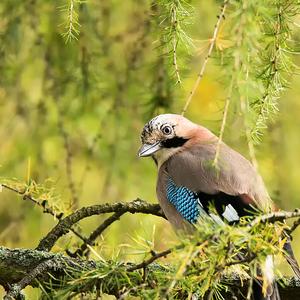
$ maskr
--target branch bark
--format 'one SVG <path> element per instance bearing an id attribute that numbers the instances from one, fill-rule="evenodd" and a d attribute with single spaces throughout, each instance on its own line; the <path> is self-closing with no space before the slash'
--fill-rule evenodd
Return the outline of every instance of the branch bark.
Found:
<path id="1" fill-rule="evenodd" d="M 79 259 L 70 258 L 61 254 L 49 253 L 49 252 L 26 249 L 11 249 L 4 247 L 0 247 L 0 284 L 4 286 L 8 292 L 5 299 L 12 299 L 17 297 L 22 288 L 28 285 L 34 286 L 38 286 L 38 282 L 45 285 L 50 279 L 50 275 L 58 280 L 75 274 L 79 271 L 85 271 L 98 269 L 102 267 L 94 261 L 87 261 Z M 244 299 L 241 294 L 247 291 L 247 280 L 243 282 L 238 275 L 233 274 L 223 278 L 223 282 L 231 287 L 231 294 L 224 294 L 225 299 L 232 299 L 233 292 L 237 299 Z M 300 299 L 300 280 L 285 277 L 283 286 L 279 283 L 279 288 L 282 300 L 296 299 Z M 149 265 L 147 271 L 150 276 L 153 269 Z M 115 287 L 112 286 L 112 294 L 116 295 Z M 68 273 L 64 272 L 68 269 Z M 70 271 L 73 270 L 74 274 Z M 137 270 L 132 272 L 138 272 Z"/>
<path id="2" fill-rule="evenodd" d="M 260 223 L 265 223 L 269 222 L 270 223 L 274 223 L 279 221 L 283 221 L 288 219 L 300 217 L 300 210 L 298 209 L 294 209 L 296 210 L 292 212 L 286 211 L 282 211 L 274 212 L 256 217 L 252 222 L 250 222 L 249 226 L 252 227 Z M 299 224 L 299 220 L 297 221 L 296 221 L 289 232 L 290 233 L 296 229 L 296 228 Z"/>
<path id="3" fill-rule="evenodd" d="M 120 202 L 112 204 L 106 203 L 108 204 L 89 206 L 91 207 L 84 207 L 71 214 L 65 218 L 60 221 L 40 242 L 36 249 L 42 251 L 50 251 L 58 239 L 65 234 L 68 233 L 72 226 L 77 223 L 81 220 L 90 216 L 103 214 L 108 213 L 127 213 L 127 212 L 132 214 L 139 213 L 149 214 L 161 217 L 164 217 L 160 207 L 158 204 L 151 204 L 144 201 L 140 199 L 133 200 L 135 201 L 124 203 L 125 202 Z"/>
<path id="4" fill-rule="evenodd" d="M 96 268 L 97 264 L 92 261 L 86 261 L 67 257 L 61 254 L 49 253 L 49 252 L 26 249 L 11 249 L 0 246 L 0 284 L 6 289 L 11 289 L 12 285 L 17 283 L 21 284 L 23 289 L 27 285 L 37 286 L 37 283 L 34 279 L 38 278 L 41 282 L 45 282 L 50 277 L 45 272 L 51 274 L 57 278 L 65 275 L 65 268 L 67 267 L 74 268 L 74 270 L 85 270 Z M 25 278 L 29 276 L 31 278 L 31 282 L 27 279 L 26 284 L 21 282 Z M 17 285 L 13 290 L 18 290 Z M 39 267 L 44 270 L 36 270 Z M 36 274 L 32 274 L 35 270 Z"/>

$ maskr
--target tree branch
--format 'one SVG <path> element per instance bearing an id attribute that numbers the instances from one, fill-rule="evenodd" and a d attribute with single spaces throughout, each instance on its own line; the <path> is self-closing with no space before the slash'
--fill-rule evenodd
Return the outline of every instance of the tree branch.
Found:
<path id="1" fill-rule="evenodd" d="M 101 270 L 102 265 L 94 261 L 87 261 L 79 259 L 74 259 L 60 254 L 56 254 L 43 251 L 24 249 L 11 249 L 4 247 L 0 247 L 0 284 L 4 286 L 8 292 L 6 296 L 6 300 L 14 298 L 20 290 L 28 285 L 35 286 L 39 284 L 46 285 L 49 280 L 55 278 L 59 280 L 63 278 L 75 280 L 73 276 L 80 276 L 80 271 L 86 271 Z M 296 299 L 300 297 L 300 280 L 291 277 L 283 279 L 283 285 L 279 283 L 279 288 L 282 300 Z M 224 284 L 230 286 L 233 294 L 237 295 L 237 299 L 243 299 L 241 293 L 246 292 L 249 283 L 247 279 L 242 280 L 238 274 L 232 273 L 223 276 L 222 281 Z M 115 289 L 114 283 L 108 276 L 107 280 L 109 280 L 112 294 L 118 296 Z M 151 274 L 157 269 L 157 265 L 153 266 L 153 269 L 150 264 L 147 268 L 148 275 L 151 279 Z M 149 283 L 140 281 L 140 283 L 145 289 L 150 288 Z M 232 294 L 224 292 L 224 299 L 232 299 Z M 130 272 L 138 272 L 138 270 L 131 270 L 126 269 Z M 98 279 L 105 282 L 106 277 Z M 128 289 L 125 285 L 123 289 Z M 95 289 L 92 285 L 89 287 Z M 118 266 L 122 267 L 122 263 Z"/>
<path id="2" fill-rule="evenodd" d="M 47 280 L 48 276 L 45 272 L 48 272 L 58 277 L 65 275 L 65 268 L 67 267 L 74 268 L 74 270 L 87 270 L 97 267 L 95 262 L 69 258 L 60 254 L 56 254 L 47 252 L 25 249 L 11 249 L 0 246 L 0 285 L 1 283 L 7 290 L 11 284 L 18 283 L 12 290 L 19 291 L 27 285 L 37 286 L 37 283 L 32 279 L 44 277 L 40 280 L 43 281 Z M 14 296 L 14 292 L 13 294 L 10 296 Z"/>
<path id="3" fill-rule="evenodd" d="M 86 241 L 82 244 L 80 248 L 77 249 L 74 253 L 70 253 L 70 256 L 73 257 L 82 256 L 86 249 L 87 250 L 88 249 L 88 245 L 94 245 L 95 240 L 102 234 L 104 230 L 108 228 L 111 224 L 120 219 L 120 218 L 125 212 L 121 211 L 123 212 L 117 212 L 113 214 L 113 215 L 109 217 L 94 230 Z"/>
<path id="4" fill-rule="evenodd" d="M 173 247 L 166 250 L 158 253 L 157 253 L 153 251 L 151 253 L 152 255 L 149 259 L 145 260 L 139 264 L 135 265 L 132 266 L 128 268 L 128 271 L 132 271 L 145 268 L 158 259 L 162 257 L 165 257 L 174 251 Z"/>
<path id="5" fill-rule="evenodd" d="M 135 200 L 127 203 L 122 202 L 111 204 L 96 205 L 88 207 L 84 207 L 71 214 L 65 218 L 60 221 L 40 242 L 36 249 L 42 251 L 50 251 L 58 239 L 65 234 L 68 233 L 71 227 L 78 222 L 83 219 L 91 216 L 109 213 L 127 213 L 127 212 L 132 214 L 136 213 L 140 213 L 149 214 L 161 217 L 165 217 L 161 212 L 161 207 L 157 204 L 150 204 L 140 199 Z"/>
<path id="6" fill-rule="evenodd" d="M 274 223 L 279 221 L 283 221 L 287 219 L 293 218 L 300 217 L 300 210 L 298 209 L 294 209 L 296 210 L 292 212 L 282 211 L 274 212 L 260 216 L 256 217 L 253 221 L 249 223 L 249 226 L 252 227 L 260 223 L 265 223 L 269 222 L 270 223 Z M 296 227 L 300 224 L 296 225 L 295 225 L 292 227 L 296 226 Z M 295 229 L 295 228 L 293 229 L 294 231 Z"/>
<path id="7" fill-rule="evenodd" d="M 287 230 L 287 233 L 290 235 L 295 231 L 300 224 L 300 218 L 298 218 L 293 224 L 289 230 Z"/>

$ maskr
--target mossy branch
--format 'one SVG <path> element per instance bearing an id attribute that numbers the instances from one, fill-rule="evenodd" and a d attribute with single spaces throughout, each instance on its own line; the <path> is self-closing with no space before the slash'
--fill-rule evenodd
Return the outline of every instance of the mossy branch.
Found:
<path id="1" fill-rule="evenodd" d="M 16 299 L 19 295 L 21 289 L 28 285 L 36 287 L 40 285 L 47 286 L 51 280 L 71 280 L 78 276 L 82 272 L 90 272 L 103 270 L 107 267 L 99 262 L 91 261 L 87 261 L 79 259 L 72 259 L 64 255 L 28 249 L 11 249 L 4 247 L 0 247 L 0 282 L 7 290 L 7 296 L 3 299 Z M 285 278 L 279 287 L 282 300 L 300 297 L 300 281 L 293 278 Z M 247 291 L 248 279 L 243 280 L 236 274 L 232 273 L 231 275 L 224 275 L 222 279 L 224 283 L 232 287 L 237 291 L 236 295 L 241 294 L 241 291 Z M 118 291 L 118 282 L 110 281 L 110 277 L 105 277 L 96 279 L 104 285 L 105 281 L 109 281 L 110 293 L 118 297 L 126 291 L 132 292 L 129 287 L 123 286 Z M 147 273 L 148 278 L 155 278 L 155 273 L 159 267 L 156 265 L 148 266 Z M 144 281 L 140 276 L 140 284 L 143 284 L 145 289 L 150 289 L 152 284 L 148 281 Z M 136 274 L 140 274 L 139 270 L 128 272 L 126 276 L 132 277 Z M 232 299 L 230 294 L 223 292 L 224 299 Z M 126 264 L 119 264 L 118 269 L 121 270 L 125 268 Z M 88 288 L 94 289 L 93 285 Z M 86 293 L 88 287 L 85 285 Z M 195 285 L 194 290 L 198 288 Z"/>

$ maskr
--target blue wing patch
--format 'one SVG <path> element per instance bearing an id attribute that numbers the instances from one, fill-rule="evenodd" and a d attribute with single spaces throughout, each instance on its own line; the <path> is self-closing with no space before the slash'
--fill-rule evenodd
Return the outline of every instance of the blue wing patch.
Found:
<path id="1" fill-rule="evenodd" d="M 176 209 L 181 215 L 184 219 L 193 224 L 197 223 L 200 217 L 203 218 L 209 217 L 216 223 L 220 224 L 224 224 L 223 219 L 227 220 L 229 222 L 235 222 L 239 221 L 239 216 L 237 211 L 230 202 L 219 201 L 218 202 L 221 206 L 222 204 L 221 211 L 216 214 L 213 212 L 207 211 L 207 204 L 209 203 L 207 198 L 203 205 L 203 199 L 201 203 L 198 195 L 184 186 L 177 186 L 173 180 L 169 177 L 167 184 L 166 191 L 167 195 L 167 199 L 174 205 Z M 208 195 L 213 199 L 218 197 L 218 195 Z M 225 197 L 223 194 L 221 197 Z M 223 210 L 223 213 L 220 212 Z"/>
<path id="2" fill-rule="evenodd" d="M 182 216 L 185 219 L 189 222 L 193 224 L 197 222 L 198 218 L 200 217 L 201 211 L 204 212 L 198 197 L 194 192 L 185 187 L 181 186 L 177 186 L 171 178 L 169 178 L 166 189 L 167 193 L 167 199 L 174 205 L 177 210 Z"/>

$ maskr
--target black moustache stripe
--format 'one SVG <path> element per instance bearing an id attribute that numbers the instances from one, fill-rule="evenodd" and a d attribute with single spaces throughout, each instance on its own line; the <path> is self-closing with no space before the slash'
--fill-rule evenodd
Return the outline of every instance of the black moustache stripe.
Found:
<path id="1" fill-rule="evenodd" d="M 183 146 L 183 145 L 189 140 L 181 137 L 173 137 L 173 138 L 162 141 L 161 143 L 164 148 L 174 148 Z"/>

